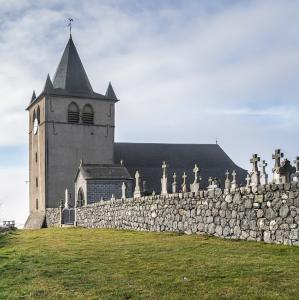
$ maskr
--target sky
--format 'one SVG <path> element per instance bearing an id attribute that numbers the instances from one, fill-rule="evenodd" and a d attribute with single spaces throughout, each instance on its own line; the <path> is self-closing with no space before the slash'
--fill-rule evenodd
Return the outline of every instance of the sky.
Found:
<path id="1" fill-rule="evenodd" d="M 28 114 L 25 109 L 29 102 L 33 91 L 40 93 L 48 73 L 53 77 L 69 36 L 66 18 L 73 17 L 73 39 L 94 90 L 100 93 L 104 93 L 110 80 L 119 99 L 116 110 L 116 141 L 139 142 L 188 143 L 215 143 L 216 138 L 223 149 L 239 166 L 250 170 L 249 158 L 255 152 L 268 162 L 268 170 L 270 174 L 273 163 L 271 156 L 275 148 L 281 148 L 287 158 L 293 161 L 299 154 L 298 128 L 299 124 L 299 1 L 285 0 L 259 1 L 157 0 L 120 0 L 86 1 L 66 0 L 52 1 L 0 0 L 0 114 L 0 180 L 1 184 L 0 205 L 0 220 L 16 220 L 17 225 L 23 225 L 28 215 Z"/>

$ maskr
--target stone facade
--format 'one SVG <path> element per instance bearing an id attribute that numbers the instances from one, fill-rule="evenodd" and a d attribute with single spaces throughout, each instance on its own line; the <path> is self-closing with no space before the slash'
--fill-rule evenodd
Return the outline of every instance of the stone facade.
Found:
<path id="1" fill-rule="evenodd" d="M 61 208 L 47 208 L 46 211 L 46 226 L 49 227 L 60 227 L 61 225 Z"/>

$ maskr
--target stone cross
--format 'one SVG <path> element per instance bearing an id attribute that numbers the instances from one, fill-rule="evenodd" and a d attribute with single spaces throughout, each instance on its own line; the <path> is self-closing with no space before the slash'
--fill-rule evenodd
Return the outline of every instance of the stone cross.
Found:
<path id="1" fill-rule="evenodd" d="M 295 159 L 294 162 L 296 167 L 296 171 L 299 172 L 299 157 L 296 157 L 296 161 Z"/>
<path id="2" fill-rule="evenodd" d="M 252 163 L 252 172 L 258 172 L 258 162 L 260 161 L 260 157 L 258 157 L 258 154 L 253 154 L 252 158 L 250 159 L 250 163 Z"/>
<path id="3" fill-rule="evenodd" d="M 69 207 L 69 194 L 68 189 L 65 189 L 65 208 L 68 209 Z"/>
<path id="4" fill-rule="evenodd" d="M 194 183 L 197 183 L 198 182 L 198 178 L 199 168 L 197 164 L 195 164 L 193 171 L 195 178 L 194 179 Z"/>
<path id="5" fill-rule="evenodd" d="M 235 170 L 234 169 L 232 173 L 232 177 L 231 188 L 234 189 L 238 186 L 237 185 L 236 176 L 237 174 Z"/>
<path id="6" fill-rule="evenodd" d="M 175 195 L 177 188 L 177 184 L 176 179 L 177 177 L 175 172 L 173 175 L 172 191 L 172 193 L 174 193 Z"/>
<path id="7" fill-rule="evenodd" d="M 140 175 L 138 171 L 136 171 L 135 176 L 135 183 L 134 198 L 139 198 L 141 197 L 140 184 Z"/>
<path id="8" fill-rule="evenodd" d="M 161 180 L 161 195 L 166 196 L 168 195 L 167 188 L 167 181 L 166 170 L 167 166 L 165 162 L 165 160 L 162 164 L 163 174 Z"/>
<path id="9" fill-rule="evenodd" d="M 247 188 L 250 187 L 251 183 L 251 178 L 249 174 L 247 172 L 246 181 L 246 186 Z"/>
<path id="10" fill-rule="evenodd" d="M 209 187 L 211 187 L 213 182 L 213 181 L 212 177 L 209 177 L 208 180 Z"/>
<path id="11" fill-rule="evenodd" d="M 126 199 L 126 186 L 125 182 L 122 182 L 121 191 L 122 189 L 122 197 L 120 198 L 125 199 Z"/>
<path id="12" fill-rule="evenodd" d="M 231 188 L 231 179 L 230 181 L 229 176 L 230 174 L 228 170 L 227 170 L 225 174 L 226 176 L 225 185 L 225 189 L 228 190 Z"/>
<path id="13" fill-rule="evenodd" d="M 182 186 L 182 191 L 183 193 L 187 192 L 186 180 L 187 176 L 185 172 L 184 172 L 182 176 L 183 181 Z"/>
<path id="14" fill-rule="evenodd" d="M 261 185 L 265 185 L 268 184 L 268 173 L 267 175 L 266 170 L 267 164 L 265 160 L 263 160 L 261 166 L 260 164 L 261 169 L 260 182 Z"/>
<path id="15" fill-rule="evenodd" d="M 272 155 L 272 159 L 276 160 L 275 161 L 275 165 L 274 168 L 276 168 L 280 167 L 281 163 L 281 158 L 285 157 L 284 156 L 284 155 L 281 151 L 280 149 L 276 149 L 274 154 Z"/>

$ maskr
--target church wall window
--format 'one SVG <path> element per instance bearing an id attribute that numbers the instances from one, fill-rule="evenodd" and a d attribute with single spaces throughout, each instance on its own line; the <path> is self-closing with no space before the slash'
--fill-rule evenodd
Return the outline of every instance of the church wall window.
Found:
<path id="1" fill-rule="evenodd" d="M 38 177 L 36 177 L 36 189 L 38 186 Z"/>
<path id="2" fill-rule="evenodd" d="M 36 151 L 35 153 L 35 160 L 36 164 L 38 160 L 38 155 Z"/>
<path id="3" fill-rule="evenodd" d="M 40 107 L 38 106 L 37 110 L 36 117 L 38 121 L 38 124 L 40 124 Z"/>
<path id="4" fill-rule="evenodd" d="M 74 102 L 72 102 L 68 107 L 67 117 L 68 123 L 74 123 L 72 124 L 79 123 L 79 119 L 80 113 L 78 105 Z"/>
<path id="5" fill-rule="evenodd" d="M 36 210 L 38 210 L 38 199 L 36 199 Z"/>
<path id="6" fill-rule="evenodd" d="M 91 105 L 88 104 L 84 106 L 82 110 L 82 114 L 81 116 L 83 125 L 84 124 L 94 124 L 94 113 L 93 109 Z"/>

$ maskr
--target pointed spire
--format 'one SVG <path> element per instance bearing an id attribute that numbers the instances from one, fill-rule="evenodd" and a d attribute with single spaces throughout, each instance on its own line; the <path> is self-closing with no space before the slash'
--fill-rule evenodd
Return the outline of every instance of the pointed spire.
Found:
<path id="1" fill-rule="evenodd" d="M 117 99 L 116 95 L 113 89 L 111 82 L 109 82 L 108 88 L 107 88 L 105 96 L 110 98 L 113 99 Z"/>
<path id="2" fill-rule="evenodd" d="M 36 94 L 34 89 L 33 92 L 31 99 L 31 104 L 36 98 Z"/>
<path id="3" fill-rule="evenodd" d="M 50 92 L 53 88 L 53 85 L 49 75 L 48 73 L 47 77 L 44 87 L 43 92 L 48 93 L 46 92 Z"/>
<path id="4" fill-rule="evenodd" d="M 54 77 L 53 82 L 53 87 L 56 89 L 63 89 L 69 92 L 81 93 L 90 94 L 94 94 L 90 83 L 79 56 L 75 46 L 72 39 L 71 34 L 70 37 L 62 56 Z"/>

